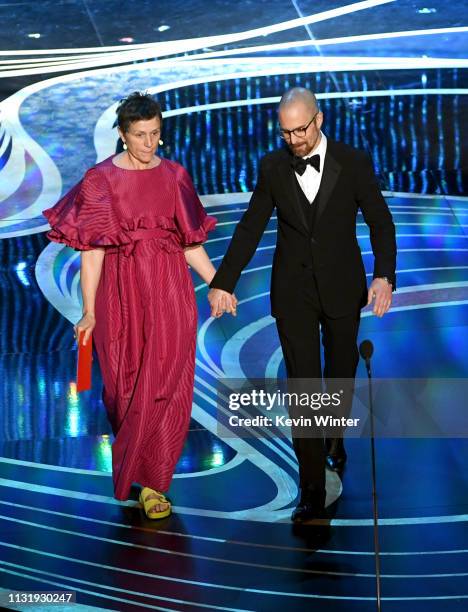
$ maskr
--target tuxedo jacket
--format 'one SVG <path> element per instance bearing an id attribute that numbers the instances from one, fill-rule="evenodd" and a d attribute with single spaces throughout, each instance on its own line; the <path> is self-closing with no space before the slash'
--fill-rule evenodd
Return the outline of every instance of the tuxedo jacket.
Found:
<path id="1" fill-rule="evenodd" d="M 291 164 L 292 156 L 286 148 L 270 152 L 261 159 L 257 183 L 248 207 L 237 226 L 225 256 L 210 286 L 233 292 L 242 271 L 253 256 L 267 224 L 275 208 L 277 213 L 277 240 L 273 258 L 270 298 L 272 316 L 277 317 L 295 316 L 306 310 L 305 288 L 317 291 L 325 314 L 332 318 L 345 316 L 359 309 L 367 303 L 367 285 L 362 256 L 356 237 L 356 216 L 360 209 L 369 228 L 374 261 L 373 277 L 388 277 L 395 289 L 396 248 L 395 229 L 389 209 L 380 191 L 370 158 L 364 152 L 328 139 L 322 177 L 318 194 L 311 206 L 315 206 L 313 228 L 308 222 L 294 170 Z"/>

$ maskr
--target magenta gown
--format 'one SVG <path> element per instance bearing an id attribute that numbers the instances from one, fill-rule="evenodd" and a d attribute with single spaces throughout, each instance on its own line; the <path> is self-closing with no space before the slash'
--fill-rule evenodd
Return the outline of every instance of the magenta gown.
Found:
<path id="1" fill-rule="evenodd" d="M 217 220 L 206 214 L 186 170 L 177 163 L 163 159 L 158 167 L 145 170 L 128 170 L 117 167 L 109 158 L 87 171 L 83 179 L 53 207 L 43 212 L 52 227 L 47 235 L 50 240 L 63 243 L 77 250 L 88 250 L 98 247 L 105 247 L 105 256 L 95 304 L 96 324 L 93 337 L 104 384 L 103 399 L 115 438 L 112 448 L 113 477 L 115 497 L 120 500 L 127 499 L 133 481 L 161 492 L 168 489 L 188 431 L 193 395 L 197 315 L 193 283 L 184 255 L 184 247 L 204 243 Z"/>

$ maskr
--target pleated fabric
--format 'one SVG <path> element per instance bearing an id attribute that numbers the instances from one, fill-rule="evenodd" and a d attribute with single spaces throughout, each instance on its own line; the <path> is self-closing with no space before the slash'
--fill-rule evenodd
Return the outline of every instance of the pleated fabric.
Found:
<path id="1" fill-rule="evenodd" d="M 216 219 L 206 214 L 188 174 L 182 165 L 163 159 L 158 167 L 146 170 L 125 170 L 114 165 L 111 157 L 92 168 L 55 206 L 43 212 L 52 227 L 47 235 L 50 240 L 63 243 L 77 250 L 88 250 L 99 247 L 105 248 L 105 256 L 95 304 L 96 322 L 93 338 L 103 379 L 103 400 L 115 438 L 112 448 L 114 494 L 117 499 L 127 500 L 133 482 L 161 491 L 168 491 L 188 430 L 193 397 L 197 315 L 193 283 L 184 255 L 184 248 L 203 243 L 216 223 Z"/>

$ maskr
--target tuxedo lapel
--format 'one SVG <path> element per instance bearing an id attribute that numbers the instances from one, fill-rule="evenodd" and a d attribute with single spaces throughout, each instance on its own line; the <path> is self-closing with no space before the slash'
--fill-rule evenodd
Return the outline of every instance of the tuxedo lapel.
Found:
<path id="1" fill-rule="evenodd" d="M 309 227 L 305 212 L 299 198 L 298 185 L 294 170 L 291 164 L 291 156 L 286 151 L 282 160 L 281 167 L 282 181 L 285 187 L 285 191 L 292 206 L 296 214 L 305 233 L 309 235 Z"/>
<path id="2" fill-rule="evenodd" d="M 315 228 L 320 217 L 323 213 L 338 179 L 339 174 L 341 170 L 341 166 L 333 156 L 333 151 L 330 151 L 330 140 L 327 144 L 327 151 L 325 157 L 322 180 L 321 181 L 316 204 L 317 208 L 315 220 Z"/>

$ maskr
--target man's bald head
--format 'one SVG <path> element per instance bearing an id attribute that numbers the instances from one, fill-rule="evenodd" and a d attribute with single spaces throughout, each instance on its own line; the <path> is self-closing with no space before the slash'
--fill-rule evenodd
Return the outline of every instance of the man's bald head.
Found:
<path id="1" fill-rule="evenodd" d="M 300 104 L 304 106 L 313 114 L 319 111 L 316 97 L 312 91 L 302 87 L 296 87 L 286 91 L 281 98 L 279 106 L 279 112 L 286 109 L 287 106 Z"/>
<path id="2" fill-rule="evenodd" d="M 297 87 L 289 90 L 284 93 L 279 104 L 278 113 L 279 125 L 287 145 L 294 155 L 303 157 L 307 155 L 316 148 L 320 141 L 321 137 L 320 129 L 323 121 L 323 116 L 319 109 L 315 95 L 309 90 L 301 87 Z"/>

